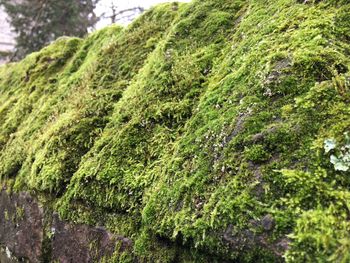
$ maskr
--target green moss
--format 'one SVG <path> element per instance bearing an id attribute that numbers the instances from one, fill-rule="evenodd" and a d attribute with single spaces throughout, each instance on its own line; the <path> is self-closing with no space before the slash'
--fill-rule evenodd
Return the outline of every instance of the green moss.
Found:
<path id="1" fill-rule="evenodd" d="M 250 148 L 246 148 L 245 151 L 245 155 L 248 161 L 249 160 L 255 162 L 259 162 L 268 160 L 270 157 L 270 155 L 265 150 L 263 146 L 261 145 L 254 145 Z"/>
<path id="2" fill-rule="evenodd" d="M 5 210 L 4 213 L 4 217 L 7 222 L 8 220 L 9 222 L 10 218 L 9 214 L 7 210 Z"/>
<path id="3" fill-rule="evenodd" d="M 73 222 L 105 225 L 113 232 L 131 238 L 135 244 L 133 250 L 117 253 L 108 262 L 130 262 L 137 259 L 141 262 L 277 262 L 281 261 L 300 262 L 348 261 L 347 210 L 350 178 L 346 172 L 335 170 L 323 148 L 324 139 L 334 138 L 339 142 L 344 141 L 343 134 L 349 129 L 350 43 L 349 4 L 344 1 L 296 1 L 292 0 L 264 1 L 198 1 L 187 4 L 164 4 L 150 10 L 127 28 L 112 26 L 92 34 L 84 40 L 63 38 L 41 51 L 16 64 L 0 67 L 0 177 L 11 182 L 17 190 L 27 189 L 49 198 L 62 217 Z"/>
<path id="4" fill-rule="evenodd" d="M 25 215 L 25 211 L 23 207 L 17 207 L 16 210 L 16 220 L 20 220 L 19 221 L 23 220 Z"/>

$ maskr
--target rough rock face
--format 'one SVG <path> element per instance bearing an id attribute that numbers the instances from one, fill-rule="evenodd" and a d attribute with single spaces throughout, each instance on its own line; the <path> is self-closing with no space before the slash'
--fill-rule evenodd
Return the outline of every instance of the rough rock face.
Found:
<path id="1" fill-rule="evenodd" d="M 106 259 L 111 256 L 115 250 L 117 243 L 119 251 L 117 252 L 122 252 L 133 247 L 130 239 L 121 237 L 110 233 L 102 227 L 92 227 L 85 225 L 73 225 L 63 221 L 59 220 L 58 215 L 55 213 L 51 229 L 53 234 L 52 241 L 52 254 L 51 258 L 60 262 L 96 262 L 105 257 Z"/>
<path id="2" fill-rule="evenodd" d="M 59 220 L 57 213 L 50 213 L 44 209 L 35 198 L 24 192 L 18 194 L 14 193 L 10 194 L 4 189 L 0 192 L 0 245 L 3 250 L 1 263 L 9 254 L 15 259 L 22 261 L 37 262 L 79 262 L 83 263 L 90 262 L 98 262 L 103 258 L 107 258 L 111 257 L 117 248 L 119 253 L 131 248 L 132 244 L 129 239 L 117 236 L 107 231 L 101 227 L 94 227 L 83 225 L 71 224 L 65 221 Z"/>
<path id="3" fill-rule="evenodd" d="M 107 262 L 261 262 L 350 262 L 349 216 L 350 184 L 350 72 L 350 4 L 348 0 L 195 0 L 187 4 L 163 4 L 147 12 L 127 28 L 112 26 L 91 34 L 85 39 L 61 38 L 41 51 L 30 55 L 21 62 L 0 67 L 0 179 L 25 206 L 24 213 L 33 206 L 32 216 L 43 214 L 44 221 L 36 220 L 24 227 L 34 235 L 20 237 L 33 245 L 32 256 L 36 258 L 39 252 L 44 260 L 53 256 L 67 262 L 76 254 L 86 262 L 111 251 L 109 241 L 113 235 L 119 248 Z M 22 253 L 29 249 L 16 247 L 8 232 L 5 236 L 12 250 Z M 31 193 L 44 204 L 43 210 L 36 206 L 24 192 Z M 94 239 L 90 247 L 99 246 L 98 250 L 86 250 L 84 239 Z M 111 234 L 101 231 L 92 226 L 104 226 Z M 65 222 L 63 226 L 52 211 L 56 211 Z M 17 225 L 3 220 L 15 232 Z M 41 223 L 44 231 L 37 231 Z"/>
<path id="4" fill-rule="evenodd" d="M 44 227 L 43 222 L 43 211 L 35 200 L 29 195 L 25 193 L 10 195 L 3 189 L 0 195 L 0 243 L 2 247 L 7 247 L 16 257 L 21 258 L 33 259 L 33 262 L 39 262 L 40 257 L 41 257 Z"/>

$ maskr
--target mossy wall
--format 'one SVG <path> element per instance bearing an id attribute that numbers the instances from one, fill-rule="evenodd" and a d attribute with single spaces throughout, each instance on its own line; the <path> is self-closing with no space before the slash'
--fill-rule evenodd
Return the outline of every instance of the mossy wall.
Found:
<path id="1" fill-rule="evenodd" d="M 149 11 L 127 28 L 112 26 L 92 34 L 85 39 L 62 38 L 40 52 L 32 54 L 19 63 L 6 65 L 0 69 L 0 179 L 15 191 L 26 190 L 49 201 L 62 218 L 73 222 L 107 226 L 110 231 L 133 239 L 133 250 L 106 260 L 116 262 L 205 262 L 348 262 L 350 258 L 350 212 L 350 173 L 346 168 L 350 163 L 346 133 L 350 126 L 350 73 L 350 4 L 345 0 L 249 0 L 198 0 L 188 4 L 163 4 Z M 325 140 L 337 141 L 337 146 L 325 152 Z M 333 165 L 335 156 L 343 166 L 339 169 Z"/>

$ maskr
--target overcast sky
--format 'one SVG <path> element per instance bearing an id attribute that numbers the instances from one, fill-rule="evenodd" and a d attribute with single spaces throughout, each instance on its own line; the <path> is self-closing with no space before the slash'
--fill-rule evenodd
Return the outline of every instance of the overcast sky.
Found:
<path id="1" fill-rule="evenodd" d="M 174 2 L 174 0 L 100 0 L 100 1 L 95 11 L 98 16 L 99 16 L 104 13 L 108 16 L 111 9 L 112 3 L 114 3 L 114 5 L 118 7 L 118 10 L 123 10 L 134 7 L 142 7 L 147 9 L 154 5 L 161 3 L 168 2 Z M 109 24 L 110 24 L 110 20 L 106 19 L 103 19 L 98 23 L 97 28 L 100 28 Z M 178 2 L 190 2 L 190 0 L 178 0 Z"/>

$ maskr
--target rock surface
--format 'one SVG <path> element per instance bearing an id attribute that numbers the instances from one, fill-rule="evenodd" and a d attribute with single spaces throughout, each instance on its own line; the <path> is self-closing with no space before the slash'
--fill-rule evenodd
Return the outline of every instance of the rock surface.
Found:
<path id="1" fill-rule="evenodd" d="M 128 239 L 112 234 L 103 228 L 84 225 L 73 224 L 60 220 L 56 213 L 49 214 L 43 212 L 46 208 L 28 193 L 22 192 L 18 194 L 14 193 L 8 193 L 4 188 L 0 194 L 0 245 L 3 249 L 1 263 L 5 262 L 5 257 L 10 262 L 9 255 L 23 261 L 36 262 L 52 262 L 56 260 L 61 263 L 72 262 L 82 263 L 99 261 L 104 257 L 109 258 L 115 251 L 117 243 L 119 252 L 131 248 L 132 242 Z"/>

